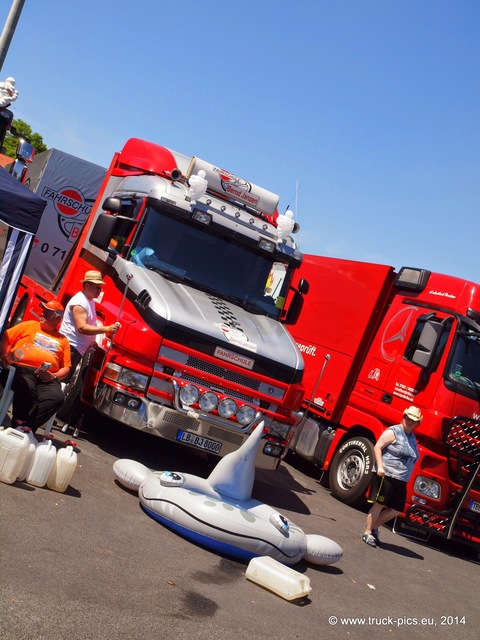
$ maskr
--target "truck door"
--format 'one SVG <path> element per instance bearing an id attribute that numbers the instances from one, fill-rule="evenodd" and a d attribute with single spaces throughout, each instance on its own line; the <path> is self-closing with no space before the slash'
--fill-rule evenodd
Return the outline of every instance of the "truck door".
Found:
<path id="1" fill-rule="evenodd" d="M 360 373 L 358 388 L 367 388 L 371 390 L 370 396 L 378 401 L 376 410 L 380 418 L 387 423 L 397 419 L 399 411 L 412 404 L 425 408 L 433 408 L 436 402 L 446 398 L 445 394 L 436 395 L 439 385 L 443 385 L 443 372 L 446 356 L 445 346 L 452 332 L 453 317 L 440 311 L 433 312 L 419 305 L 402 303 L 395 301 L 385 319 L 372 346 L 371 350 Z M 442 406 L 440 411 L 450 413 L 451 407 Z"/>

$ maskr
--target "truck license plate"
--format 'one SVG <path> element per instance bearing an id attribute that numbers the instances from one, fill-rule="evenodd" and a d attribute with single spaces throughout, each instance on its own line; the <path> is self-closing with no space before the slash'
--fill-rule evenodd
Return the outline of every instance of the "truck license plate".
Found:
<path id="1" fill-rule="evenodd" d="M 475 512 L 480 513 L 480 503 L 475 501 L 471 501 L 469 505 L 469 509 Z"/>
<path id="2" fill-rule="evenodd" d="M 179 430 L 176 437 L 176 440 L 204 450 L 209 451 L 215 453 L 219 453 L 222 447 L 222 443 L 211 440 L 187 431 Z"/>

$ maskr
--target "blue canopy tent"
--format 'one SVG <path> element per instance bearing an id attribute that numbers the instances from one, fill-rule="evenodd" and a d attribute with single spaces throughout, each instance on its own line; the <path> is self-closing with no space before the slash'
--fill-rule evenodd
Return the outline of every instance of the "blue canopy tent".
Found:
<path id="1" fill-rule="evenodd" d="M 14 178 L 4 169 L 0 167 L 0 219 L 8 228 L 5 249 L 0 266 L 0 336 L 3 334 L 15 297 L 20 279 L 44 210 L 47 202 L 38 196 Z"/>

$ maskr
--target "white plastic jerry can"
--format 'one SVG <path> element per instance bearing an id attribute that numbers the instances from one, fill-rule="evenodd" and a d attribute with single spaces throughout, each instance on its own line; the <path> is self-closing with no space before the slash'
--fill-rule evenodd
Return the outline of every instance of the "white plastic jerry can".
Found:
<path id="1" fill-rule="evenodd" d="M 58 450 L 55 461 L 48 477 L 47 484 L 48 488 L 60 492 L 64 492 L 69 485 L 77 465 L 77 455 L 72 445 L 68 445 L 64 448 Z"/>
<path id="2" fill-rule="evenodd" d="M 20 481 L 24 481 L 33 465 L 34 462 L 36 449 L 39 443 L 35 437 L 31 428 L 27 427 L 20 427 L 16 430 L 27 434 L 29 441 L 28 450 L 26 458 L 22 468 L 19 474 L 17 479 Z"/>
<path id="3" fill-rule="evenodd" d="M 297 598 L 308 596 L 312 591 L 309 578 L 289 567 L 268 556 L 251 558 L 246 571 L 246 577 L 250 580 L 282 597 L 287 600 L 293 600 Z"/>
<path id="4" fill-rule="evenodd" d="M 26 478 L 26 482 L 37 487 L 43 487 L 46 483 L 56 458 L 56 449 L 51 440 L 48 439 L 39 444 L 36 449 L 34 461 L 32 466 Z"/>
<path id="5" fill-rule="evenodd" d="M 13 484 L 16 480 L 22 468 L 28 453 L 29 445 L 29 439 L 27 434 L 18 431 L 12 428 L 8 428 L 0 430 L 0 481 L 4 482 L 8 484 Z"/>

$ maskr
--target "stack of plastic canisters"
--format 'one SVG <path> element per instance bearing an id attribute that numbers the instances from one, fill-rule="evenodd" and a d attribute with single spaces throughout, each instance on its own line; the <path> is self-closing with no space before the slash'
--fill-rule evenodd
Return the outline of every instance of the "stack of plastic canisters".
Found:
<path id="1" fill-rule="evenodd" d="M 0 481 L 12 485 L 16 480 L 25 481 L 29 484 L 38 487 L 49 486 L 47 487 L 58 492 L 65 492 L 71 480 L 77 465 L 77 454 L 74 449 L 76 442 L 66 440 L 66 447 L 57 451 L 52 442 L 53 436 L 45 436 L 43 442 L 38 443 L 31 429 L 27 427 L 21 427 L 17 429 L 0 427 Z"/>

